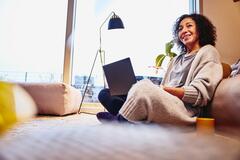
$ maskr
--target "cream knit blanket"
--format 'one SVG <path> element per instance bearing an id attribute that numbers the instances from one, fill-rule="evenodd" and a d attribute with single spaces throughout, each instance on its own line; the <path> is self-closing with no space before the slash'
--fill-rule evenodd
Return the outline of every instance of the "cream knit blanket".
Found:
<path id="1" fill-rule="evenodd" d="M 196 118 L 192 116 L 190 112 L 188 112 L 183 103 L 180 99 L 172 95 L 165 91 L 160 87 L 154 84 L 150 80 L 142 80 L 136 83 L 130 90 L 126 101 L 119 112 L 127 119 L 134 122 L 138 121 L 142 121 L 169 124 L 182 124 L 186 125 L 193 124 L 196 120 Z"/>

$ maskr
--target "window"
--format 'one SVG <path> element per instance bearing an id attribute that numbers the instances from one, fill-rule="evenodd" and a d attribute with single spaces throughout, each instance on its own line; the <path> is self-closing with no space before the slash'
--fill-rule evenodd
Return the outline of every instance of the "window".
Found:
<path id="1" fill-rule="evenodd" d="M 73 64 L 72 85 L 83 91 L 96 53 L 99 48 L 99 30 L 100 26 L 110 13 L 114 11 L 122 20 L 126 29 L 112 30 L 107 30 L 107 22 L 102 28 L 102 48 L 105 52 L 105 63 L 109 63 L 123 58 L 130 57 L 134 68 L 135 74 L 139 76 L 150 77 L 160 77 L 165 73 L 162 71 L 156 75 L 155 71 L 152 67 L 155 62 L 155 57 L 159 54 L 164 52 L 165 43 L 170 41 L 172 38 L 172 26 L 178 16 L 190 12 L 190 1 L 168 0 L 169 1 L 150 0 L 106 0 L 102 1 L 96 0 L 77 0 L 76 18 L 76 22 L 74 38 L 74 53 Z M 99 56 L 94 67 L 92 77 L 91 77 L 85 101 L 89 101 L 93 102 L 97 101 L 98 92 L 103 88 L 103 73 Z"/>
<path id="2" fill-rule="evenodd" d="M 23 82 L 51 82 L 62 81 L 62 76 L 65 40 L 66 26 L 67 4 L 66 0 L 14 0 L 0 0 L 0 19 L 1 23 L 0 28 L 0 80 Z"/>
<path id="3" fill-rule="evenodd" d="M 136 75 L 147 77 L 160 77 L 165 73 L 163 71 L 156 75 L 155 71 L 152 67 L 156 56 L 164 51 L 165 43 L 171 40 L 172 34 L 172 26 L 177 17 L 184 13 L 195 12 L 197 9 L 198 0 L 181 1 L 177 0 L 160 1 L 158 0 L 130 0 L 50 0 L 20 0 L 0 0 L 0 19 L 1 23 L 0 28 L 0 80 L 23 82 L 54 82 L 63 81 L 63 74 L 66 74 L 65 69 L 72 75 L 72 85 L 83 91 L 93 62 L 94 57 L 99 48 L 99 27 L 113 10 L 122 20 L 126 29 L 120 30 L 107 30 L 107 23 L 104 24 L 102 30 L 102 48 L 106 54 L 105 63 L 109 63 L 123 58 L 130 57 L 132 61 L 134 69 Z M 103 88 L 103 73 L 99 57 L 98 56 L 90 81 L 85 101 L 93 102 L 97 101 L 98 92 Z M 65 58 L 65 61 L 74 61 L 68 65 L 64 66 L 65 36 L 69 28 L 66 28 L 68 8 L 69 3 L 74 14 L 75 11 L 75 21 L 73 21 L 73 31 L 71 37 L 71 53 L 70 58 Z"/>

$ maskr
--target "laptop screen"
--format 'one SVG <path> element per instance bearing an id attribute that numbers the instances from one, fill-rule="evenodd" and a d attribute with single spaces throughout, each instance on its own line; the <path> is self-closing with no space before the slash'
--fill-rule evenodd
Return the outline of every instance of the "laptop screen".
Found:
<path id="1" fill-rule="evenodd" d="M 110 92 L 111 95 L 127 95 L 127 94 L 129 90 L 132 86 L 134 84 L 137 82 L 132 65 L 130 58 L 129 57 L 109 64 L 104 65 L 103 68 L 106 78 Z"/>

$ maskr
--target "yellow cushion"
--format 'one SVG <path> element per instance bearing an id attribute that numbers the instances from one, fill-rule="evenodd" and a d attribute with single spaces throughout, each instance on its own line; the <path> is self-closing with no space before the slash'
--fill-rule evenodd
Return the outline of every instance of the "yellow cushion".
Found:
<path id="1" fill-rule="evenodd" d="M 36 106 L 30 95 L 23 89 L 19 86 L 15 84 L 11 83 L 5 82 L 0 81 L 0 133 L 2 133 L 6 130 L 13 126 L 16 122 L 25 120 L 35 115 L 36 111 Z"/>

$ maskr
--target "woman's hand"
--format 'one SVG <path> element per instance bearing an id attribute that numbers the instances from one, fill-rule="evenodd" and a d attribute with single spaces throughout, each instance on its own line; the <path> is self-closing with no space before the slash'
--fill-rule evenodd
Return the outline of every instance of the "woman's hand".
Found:
<path id="1" fill-rule="evenodd" d="M 179 88 L 171 87 L 162 86 L 163 89 L 167 92 L 173 95 L 178 97 L 178 98 L 182 99 L 184 95 L 184 89 L 183 88 Z"/>

